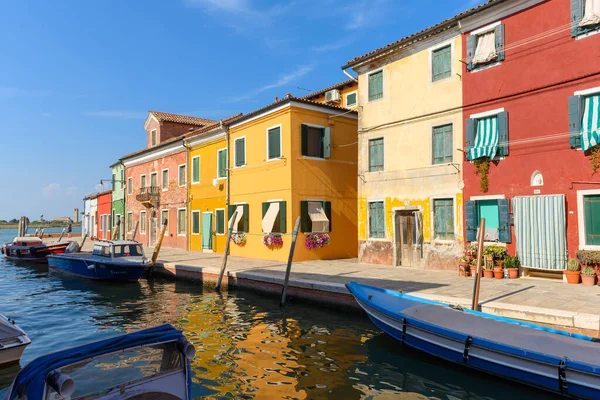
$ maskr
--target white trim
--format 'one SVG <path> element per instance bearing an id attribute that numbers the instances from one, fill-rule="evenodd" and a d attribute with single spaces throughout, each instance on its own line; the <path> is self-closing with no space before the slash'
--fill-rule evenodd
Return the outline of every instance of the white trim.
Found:
<path id="1" fill-rule="evenodd" d="M 228 152 L 226 147 L 217 150 L 217 171 L 216 176 L 218 180 L 228 179 L 227 178 L 229 166 L 228 163 Z M 219 154 L 221 151 L 225 151 L 226 153 L 226 163 L 225 176 L 223 177 L 219 177 Z"/>
<path id="2" fill-rule="evenodd" d="M 457 205 L 456 192 L 455 194 L 443 195 L 434 195 L 430 196 L 430 218 L 431 220 L 430 233 L 431 231 L 430 240 L 431 243 L 447 244 L 453 243 L 457 241 L 458 227 L 458 209 Z M 453 215 L 454 235 L 454 239 L 435 239 L 435 233 L 434 200 L 443 200 L 445 199 L 452 199 L 453 203 Z"/>
<path id="3" fill-rule="evenodd" d="M 226 212 L 225 208 L 215 208 L 215 235 L 218 236 L 224 236 L 226 233 L 228 228 L 226 225 L 227 220 L 226 216 Z M 217 211 L 218 211 L 221 210 L 223 211 L 223 233 L 218 233 L 217 230 Z"/>
<path id="4" fill-rule="evenodd" d="M 147 212 L 145 210 L 141 210 L 140 213 L 140 234 L 146 234 L 146 216 Z M 144 228 L 142 231 L 142 220 L 144 221 Z M 143 214 L 143 218 L 142 219 L 142 214 Z"/>
<path id="5" fill-rule="evenodd" d="M 592 195 L 600 195 L 600 189 L 592 189 L 588 190 L 577 190 L 577 200 L 578 222 L 578 226 L 579 250 L 600 250 L 600 246 L 596 245 L 586 245 L 585 234 L 585 218 L 583 201 L 585 196 Z"/>
<path id="6" fill-rule="evenodd" d="M 180 229 L 179 222 L 179 212 L 183 210 L 184 212 L 185 210 L 186 221 L 187 219 L 187 208 L 183 207 L 185 208 L 178 208 L 177 211 L 177 236 L 180 237 L 185 237 L 187 233 L 187 220 L 185 224 L 185 229 L 184 233 L 179 233 Z"/>
<path id="7" fill-rule="evenodd" d="M 179 164 L 177 170 L 177 178 L 178 186 L 181 187 L 186 186 L 187 182 L 187 166 L 186 164 Z M 183 184 L 181 184 L 180 175 L 180 170 L 182 166 L 186 169 L 184 176 L 185 176 L 186 180 Z"/>
<path id="8" fill-rule="evenodd" d="M 161 187 L 157 185 L 159 185 L 158 178 L 158 172 L 156 171 L 150 173 L 150 185 L 148 186 L 152 187 L 152 176 L 155 175 L 156 177 L 156 181 L 157 187 Z"/>
<path id="9" fill-rule="evenodd" d="M 159 220 L 158 218 L 157 228 L 163 226 L 163 212 L 167 211 L 167 229 L 165 233 L 167 234 L 169 233 L 170 223 L 170 213 L 168 208 L 166 209 L 160 209 Z"/>
<path id="10" fill-rule="evenodd" d="M 460 32 L 465 33 L 477 28 L 477 27 L 515 14 L 521 11 L 532 7 L 547 0 L 519 0 L 521 1 L 504 2 L 503 4 L 499 4 L 486 10 L 477 13 L 460 21 Z"/>
<path id="11" fill-rule="evenodd" d="M 194 236 L 200 236 L 202 230 L 201 228 L 202 222 L 201 224 L 200 214 L 210 213 L 211 212 L 203 212 L 201 213 L 200 210 L 191 210 L 191 219 L 190 223 L 191 227 L 191 235 Z M 195 213 L 198 214 L 198 233 L 194 233 L 193 226 L 193 216 Z"/>
<path id="12" fill-rule="evenodd" d="M 133 177 L 127 177 L 127 195 L 133 195 Z"/>
<path id="13" fill-rule="evenodd" d="M 349 92 L 344 95 L 345 97 L 345 107 L 348 108 L 352 107 L 353 108 L 358 106 L 358 92 L 356 89 L 355 91 Z M 356 102 L 352 105 L 348 105 L 348 102 L 347 97 L 352 94 L 354 94 L 356 95 L 355 100 Z"/>
<path id="14" fill-rule="evenodd" d="M 144 129 L 148 129 L 147 127 L 150 122 L 150 120 L 154 120 L 157 124 L 161 124 L 160 123 L 156 117 L 154 116 L 152 112 L 149 112 L 149 114 L 144 124 Z"/>
<path id="15" fill-rule="evenodd" d="M 171 155 L 186 151 L 187 151 L 183 144 L 183 140 L 179 140 L 171 144 L 163 146 L 161 145 L 161 150 L 153 150 L 143 154 L 139 155 L 134 155 L 127 159 L 127 161 L 123 160 L 123 165 L 126 167 L 130 167 L 141 164 Z M 155 146 L 158 147 L 159 145 Z"/>
<path id="16" fill-rule="evenodd" d="M 505 109 L 503 108 L 497 108 L 499 109 L 490 110 L 488 111 L 475 114 L 471 114 L 469 118 L 472 119 L 479 119 L 483 118 L 497 115 L 500 113 L 505 111 Z"/>
<path id="17" fill-rule="evenodd" d="M 277 125 L 266 128 L 265 132 L 266 136 L 266 160 L 267 162 L 279 160 L 283 158 L 282 144 L 283 140 L 282 124 Z M 275 129 L 279 127 L 280 143 L 280 153 L 279 157 L 271 158 L 269 158 L 269 131 Z"/>
<path id="18" fill-rule="evenodd" d="M 170 181 L 169 172 L 169 168 L 165 168 L 161 170 L 161 185 L 162 191 L 167 191 L 169 187 L 169 179 Z M 168 187 L 164 188 L 164 172 L 167 171 L 167 186 Z"/>
<path id="19" fill-rule="evenodd" d="M 201 164 L 200 155 L 199 155 L 191 158 L 191 164 L 192 168 L 190 172 L 190 179 L 191 185 L 199 184 L 201 179 L 200 180 L 201 170 Z M 193 165 L 194 159 L 198 159 L 198 181 L 194 181 L 193 176 Z"/>
<path id="20" fill-rule="evenodd" d="M 596 35 L 596 34 L 600 33 L 600 29 L 596 29 L 596 30 L 588 32 L 587 33 L 578 35 L 575 39 L 578 40 L 586 38 L 590 36 Z"/>
<path id="21" fill-rule="evenodd" d="M 283 202 L 286 200 L 280 199 L 273 199 L 265 201 L 268 203 L 275 202 Z"/>
<path id="22" fill-rule="evenodd" d="M 156 146 L 159 142 L 157 134 L 157 129 L 155 128 L 150 131 L 150 147 L 152 147 Z M 154 143 L 152 143 L 152 135 L 154 135 Z"/>
<path id="23" fill-rule="evenodd" d="M 490 200 L 494 200 L 505 199 L 505 195 L 484 195 L 482 196 L 472 196 L 470 197 L 470 201 L 477 201 Z"/>
<path id="24" fill-rule="evenodd" d="M 140 177 L 139 181 L 140 183 L 140 189 L 146 187 L 147 182 L 146 181 L 146 174 L 141 174 Z M 144 177 L 144 185 L 142 185 L 142 177 Z"/>
<path id="25" fill-rule="evenodd" d="M 596 94 L 600 93 L 600 87 L 593 87 L 595 88 L 591 88 L 583 90 L 575 91 L 574 94 L 576 96 L 584 96 Z"/>
<path id="26" fill-rule="evenodd" d="M 329 201 L 323 198 L 305 198 L 300 201 L 305 201 L 320 202 L 324 202 Z"/>
<path id="27" fill-rule="evenodd" d="M 233 147 L 234 153 L 233 167 L 234 169 L 241 168 L 245 167 L 247 165 L 246 152 L 247 147 L 246 136 L 241 136 L 234 139 L 234 143 Z M 243 139 L 244 141 L 244 164 L 239 166 L 236 166 L 236 141 Z"/>
<path id="28" fill-rule="evenodd" d="M 428 49 L 429 63 L 429 84 L 436 84 L 449 81 L 455 78 L 455 74 L 454 59 L 455 51 L 454 38 L 452 38 L 434 46 Z M 433 52 L 441 49 L 450 45 L 450 51 L 451 55 L 450 62 L 450 77 L 440 79 L 433 82 Z"/>
<path id="29" fill-rule="evenodd" d="M 384 89 L 385 83 L 386 75 L 383 67 L 376 69 L 367 73 L 367 80 L 366 84 L 367 88 L 366 93 L 366 103 L 370 103 L 385 99 L 385 87 Z M 371 100 L 369 98 L 369 79 L 371 75 L 378 73 L 378 72 L 382 72 L 382 95 L 380 98 Z"/>
<path id="30" fill-rule="evenodd" d="M 190 137 L 186 139 L 188 146 L 193 147 L 197 146 L 204 143 L 221 139 L 225 139 L 226 134 L 224 130 L 219 127 L 212 130 L 205 132 L 200 133 Z"/>
<path id="31" fill-rule="evenodd" d="M 387 210 L 386 203 L 385 199 L 368 199 L 367 202 L 367 216 L 366 220 L 367 230 L 367 240 L 372 241 L 385 241 L 389 240 L 387 233 L 387 222 L 386 224 L 387 216 Z M 384 225 L 383 227 L 384 231 L 384 237 L 380 238 L 370 237 L 370 217 L 369 204 L 374 203 L 379 203 L 380 201 L 383 205 L 383 209 Z"/>
<path id="32" fill-rule="evenodd" d="M 502 22 L 501 21 L 497 21 L 493 23 L 477 29 L 472 31 L 469 36 L 477 35 L 478 36 L 484 33 L 488 33 L 494 29 L 498 26 L 502 24 Z"/>

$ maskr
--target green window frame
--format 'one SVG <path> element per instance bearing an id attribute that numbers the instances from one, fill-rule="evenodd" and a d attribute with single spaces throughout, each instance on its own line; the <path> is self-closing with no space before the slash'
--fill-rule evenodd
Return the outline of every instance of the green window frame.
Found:
<path id="1" fill-rule="evenodd" d="M 177 210 L 177 234 L 180 235 L 185 235 L 187 231 L 187 210 L 184 208 Z"/>
<path id="2" fill-rule="evenodd" d="M 192 184 L 196 184 L 200 182 L 200 156 L 196 156 L 192 158 L 192 175 L 191 180 Z"/>
<path id="3" fill-rule="evenodd" d="M 192 234 L 195 235 L 199 235 L 200 233 L 200 211 L 196 210 L 192 210 Z"/>
<path id="4" fill-rule="evenodd" d="M 217 151 L 217 178 L 226 178 L 227 176 L 227 149 L 221 149 Z"/>
<path id="5" fill-rule="evenodd" d="M 357 105 L 357 92 L 353 92 L 346 95 L 346 107 L 352 107 Z"/>
<path id="6" fill-rule="evenodd" d="M 168 233 L 169 221 L 169 210 L 165 209 L 163 210 L 161 210 L 161 217 L 159 221 L 159 226 L 162 226 L 166 220 L 166 224 L 167 228 L 166 233 Z"/>
<path id="7" fill-rule="evenodd" d="M 452 240 L 455 238 L 454 225 L 454 199 L 449 198 L 447 199 L 434 199 L 433 202 L 434 236 L 436 240 Z"/>
<path id="8" fill-rule="evenodd" d="M 266 214 L 271 204 L 272 203 L 279 203 L 279 212 L 277 217 L 274 222 L 273 228 L 270 233 L 286 233 L 287 229 L 287 209 L 285 201 L 277 201 L 279 202 L 262 202 L 262 219 L 264 220 Z"/>
<path id="9" fill-rule="evenodd" d="M 242 167 L 246 165 L 246 154 L 245 137 L 241 137 L 234 140 L 234 153 L 235 167 Z"/>
<path id="10" fill-rule="evenodd" d="M 374 139 L 369 139 L 369 172 L 376 172 L 384 170 L 384 138 L 378 138 Z"/>
<path id="11" fill-rule="evenodd" d="M 167 169 L 163 169 L 162 172 L 161 182 L 161 186 L 163 190 L 167 190 L 169 187 L 169 170 Z"/>
<path id="12" fill-rule="evenodd" d="M 369 202 L 368 207 L 369 236 L 369 238 L 385 238 L 385 216 L 384 201 L 376 201 L 374 202 Z"/>
<path id="13" fill-rule="evenodd" d="M 379 70 L 368 75 L 368 97 L 369 101 L 377 100 L 383 97 L 383 70 Z"/>
<path id="14" fill-rule="evenodd" d="M 433 50 L 431 55 L 432 61 L 432 82 L 434 82 L 445 79 L 451 76 L 452 69 L 451 60 L 451 53 L 452 47 L 449 43 L 449 45 Z"/>
<path id="15" fill-rule="evenodd" d="M 225 210 L 223 209 L 217 209 L 215 210 L 216 228 L 216 234 L 219 235 L 224 235 L 225 233 Z"/>
<path id="16" fill-rule="evenodd" d="M 432 135 L 432 161 L 433 165 L 451 163 L 453 160 L 453 150 L 452 146 L 453 142 L 453 124 L 448 124 L 442 126 L 434 127 Z"/>
<path id="17" fill-rule="evenodd" d="M 267 160 L 279 159 L 282 155 L 282 147 L 281 126 L 271 128 L 267 129 Z"/>
<path id="18" fill-rule="evenodd" d="M 596 194 L 594 195 L 584 195 L 583 198 L 585 237 L 585 246 L 600 246 L 600 194 Z"/>

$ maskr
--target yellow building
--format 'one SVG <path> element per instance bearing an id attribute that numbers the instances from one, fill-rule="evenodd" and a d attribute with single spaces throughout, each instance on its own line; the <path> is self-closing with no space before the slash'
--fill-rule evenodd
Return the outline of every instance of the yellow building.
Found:
<path id="1" fill-rule="evenodd" d="M 231 156 L 229 160 L 230 197 L 228 211 L 228 221 L 236 210 L 237 218 L 233 221 L 236 239 L 231 246 L 231 255 L 274 260 L 287 260 L 295 222 L 299 216 L 302 222 L 295 253 L 294 260 L 349 258 L 357 256 L 357 146 L 357 113 L 338 106 L 334 103 L 322 104 L 305 99 L 289 96 L 236 119 L 229 124 L 229 146 Z M 283 246 L 264 246 L 263 239 L 268 233 L 281 236 Z M 316 249 L 306 249 L 307 237 L 325 241 L 329 235 L 329 244 Z"/>
<path id="2" fill-rule="evenodd" d="M 358 110 L 358 82 L 352 79 L 350 79 L 304 96 L 301 98 L 317 102 L 327 104 L 334 104 L 347 109 Z"/>
<path id="3" fill-rule="evenodd" d="M 358 97 L 359 117 L 358 196 L 359 258 L 362 262 L 433 268 L 455 268 L 462 249 L 462 154 L 458 149 L 462 148 L 462 132 L 461 37 L 456 20 L 451 20 L 349 61 L 342 69 L 352 68 L 358 75 L 359 86 Z"/>

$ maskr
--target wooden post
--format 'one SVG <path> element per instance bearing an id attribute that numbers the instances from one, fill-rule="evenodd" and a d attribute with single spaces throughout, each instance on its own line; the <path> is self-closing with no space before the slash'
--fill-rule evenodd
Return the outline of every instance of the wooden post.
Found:
<path id="1" fill-rule="evenodd" d="M 44 232 L 45 228 L 41 228 L 40 234 L 39 238 L 42 239 L 43 239 Z"/>
<path id="2" fill-rule="evenodd" d="M 474 287 L 472 303 L 472 309 L 477 311 L 479 308 L 479 298 L 481 275 L 481 264 L 483 257 L 483 245 L 485 233 L 485 218 L 481 218 L 480 221 L 478 239 L 477 261 L 476 266 L 477 264 L 474 280 Z"/>
<path id="3" fill-rule="evenodd" d="M 216 291 L 220 291 L 222 281 L 225 271 L 227 263 L 231 236 L 233 229 L 233 225 L 236 219 L 237 215 L 237 209 L 230 218 L 228 231 L 222 262 L 220 271 L 216 286 Z"/>
<path id="4" fill-rule="evenodd" d="M 154 250 L 151 262 L 151 264 L 149 265 L 153 266 L 156 262 L 158 255 L 160 251 L 167 226 L 167 220 L 164 220 L 159 239 L 157 244 Z M 137 223 L 136 225 L 136 231 L 137 229 Z M 135 236 L 135 232 L 134 230 L 134 234 Z"/>
<path id="5" fill-rule="evenodd" d="M 139 225 L 139 221 L 136 221 L 136 223 L 134 227 L 134 231 L 133 231 L 131 239 L 132 241 L 135 240 L 136 234 L 137 236 L 137 232 Z M 164 235 L 164 228 L 163 226 L 163 231 L 162 235 Z M 162 242 L 162 238 L 161 236 L 160 242 Z M 166 222 L 164 226 L 166 227 Z M 158 245 L 157 247 L 159 247 Z"/>
<path id="6" fill-rule="evenodd" d="M 292 235 L 292 242 L 290 248 L 287 265 L 284 283 L 282 291 L 282 295 L 281 299 L 280 306 L 285 306 L 286 299 L 287 295 L 287 290 L 292 263 L 298 232 L 301 218 L 299 216 L 296 221 L 294 229 Z"/>
<path id="7" fill-rule="evenodd" d="M 82 240 L 80 247 L 81 252 L 83 248 L 83 247 L 88 235 L 87 231 L 86 231 L 82 239 Z"/>
<path id="8" fill-rule="evenodd" d="M 63 228 L 57 242 L 60 242 L 62 239 L 66 230 L 66 228 Z"/>

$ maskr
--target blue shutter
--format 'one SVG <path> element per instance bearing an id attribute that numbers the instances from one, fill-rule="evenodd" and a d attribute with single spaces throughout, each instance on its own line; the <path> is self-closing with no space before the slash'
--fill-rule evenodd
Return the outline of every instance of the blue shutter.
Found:
<path id="1" fill-rule="evenodd" d="M 467 70 L 470 71 L 474 68 L 473 67 L 472 61 L 474 57 L 476 49 L 477 43 L 477 35 L 470 35 L 466 37 L 467 65 Z"/>
<path id="2" fill-rule="evenodd" d="M 323 140 L 323 157 L 326 158 L 330 158 L 331 156 L 331 128 L 327 127 L 325 129 L 324 127 Z"/>
<path id="3" fill-rule="evenodd" d="M 476 125 L 477 120 L 475 119 L 467 119 L 466 122 L 465 126 L 466 146 L 465 151 L 465 155 L 467 155 L 470 149 L 473 148 L 475 142 L 476 134 Z"/>
<path id="4" fill-rule="evenodd" d="M 477 240 L 477 233 L 478 225 L 476 207 L 476 201 L 464 201 L 465 213 L 465 225 L 466 241 L 472 242 Z"/>
<path id="5" fill-rule="evenodd" d="M 505 44 L 504 46 L 505 40 L 505 28 L 504 24 L 499 24 L 495 29 L 495 46 L 498 57 L 498 61 L 503 61 L 505 58 L 505 49 L 504 51 Z"/>
<path id="6" fill-rule="evenodd" d="M 580 32 L 579 24 L 583 17 L 583 10 L 584 0 L 571 0 L 571 36 L 574 37 L 579 36 Z"/>
<path id="7" fill-rule="evenodd" d="M 498 156 L 509 156 L 509 146 L 508 123 L 508 112 L 502 112 L 498 114 L 498 135 L 499 147 Z"/>
<path id="8" fill-rule="evenodd" d="M 569 135 L 570 146 L 573 148 L 581 148 L 581 130 L 584 107 L 583 106 L 583 96 L 570 96 L 568 100 L 569 114 Z"/>
<path id="9" fill-rule="evenodd" d="M 499 218 L 498 237 L 500 242 L 507 243 L 511 243 L 512 239 L 511 231 L 510 226 L 510 218 L 509 199 L 499 199 L 498 202 Z"/>

